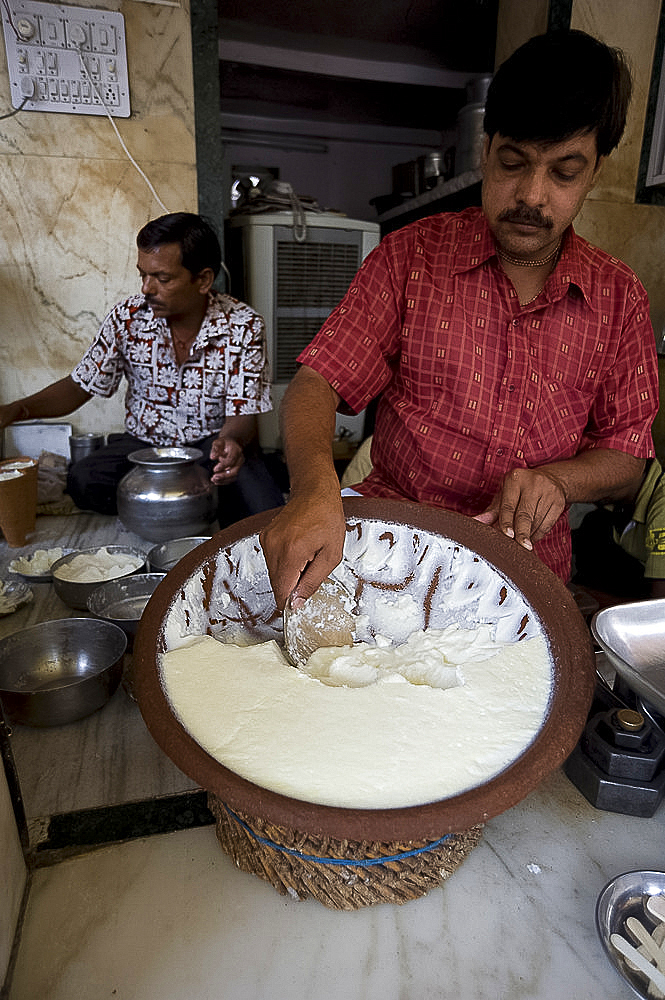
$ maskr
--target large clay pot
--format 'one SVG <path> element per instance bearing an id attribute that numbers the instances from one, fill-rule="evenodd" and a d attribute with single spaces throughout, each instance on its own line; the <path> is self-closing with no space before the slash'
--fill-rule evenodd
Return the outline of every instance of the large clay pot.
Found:
<path id="1" fill-rule="evenodd" d="M 493 777 L 457 795 L 418 806 L 389 809 L 359 809 L 321 805 L 284 795 L 250 782 L 211 757 L 184 728 L 167 697 L 161 674 L 161 656 L 188 636 L 210 634 L 233 642 L 240 631 L 254 641 L 283 640 L 282 617 L 277 610 L 258 536 L 274 515 L 268 511 L 231 525 L 183 557 L 158 585 L 142 616 L 134 649 L 135 690 L 141 712 L 156 741 L 182 771 L 235 812 L 303 833 L 361 842 L 415 842 L 465 830 L 490 819 L 519 802 L 571 754 L 585 725 L 595 686 L 595 661 L 589 631 L 569 590 L 539 559 L 491 527 L 457 513 L 403 501 L 357 497 L 344 499 L 347 533 L 343 566 L 356 567 L 355 555 L 368 538 L 401 552 L 405 559 L 377 560 L 374 583 L 358 574 L 358 584 L 407 596 L 422 613 L 423 628 L 438 628 L 446 621 L 461 621 L 469 628 L 481 623 L 492 624 L 497 634 L 514 638 L 542 634 L 548 643 L 553 663 L 552 694 L 542 728 L 515 761 Z"/>
<path id="2" fill-rule="evenodd" d="M 217 489 L 210 481 L 208 474 L 196 461 L 202 457 L 201 450 L 186 447 L 143 448 L 130 454 L 129 459 L 135 466 L 119 483 L 117 494 L 118 515 L 123 525 L 144 539 L 155 541 L 163 541 L 185 536 L 210 534 L 210 526 L 217 516 Z"/>

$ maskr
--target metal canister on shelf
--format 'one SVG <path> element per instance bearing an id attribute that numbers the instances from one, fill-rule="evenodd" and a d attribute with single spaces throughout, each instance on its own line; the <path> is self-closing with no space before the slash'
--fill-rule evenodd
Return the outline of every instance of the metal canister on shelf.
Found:
<path id="1" fill-rule="evenodd" d="M 92 453 L 105 445 L 105 435 L 96 433 L 86 433 L 81 434 L 71 435 L 69 439 L 71 461 L 76 462 Z"/>
<path id="2" fill-rule="evenodd" d="M 469 171 L 476 170 L 480 167 L 484 134 L 484 123 L 485 101 L 488 89 L 492 78 L 488 75 L 468 81 L 466 88 L 467 103 L 462 107 L 457 118 L 457 142 L 455 162 L 455 171 L 456 175 Z"/>

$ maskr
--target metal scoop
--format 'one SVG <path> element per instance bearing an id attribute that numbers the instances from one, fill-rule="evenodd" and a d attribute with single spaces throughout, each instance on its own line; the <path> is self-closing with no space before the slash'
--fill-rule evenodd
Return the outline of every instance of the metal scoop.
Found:
<path id="1" fill-rule="evenodd" d="M 332 646 L 339 647 L 353 644 L 355 617 L 349 609 L 355 601 L 338 581 L 327 578 L 301 608 L 293 609 L 288 601 L 284 611 L 284 642 L 286 653 L 294 666 L 303 666 L 315 650 L 323 646 Z"/>

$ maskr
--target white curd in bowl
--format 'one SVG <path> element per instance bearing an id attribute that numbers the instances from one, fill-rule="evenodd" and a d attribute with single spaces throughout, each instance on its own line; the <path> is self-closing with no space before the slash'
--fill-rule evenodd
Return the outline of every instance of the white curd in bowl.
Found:
<path id="1" fill-rule="evenodd" d="M 109 580 L 132 574 L 143 564 L 143 560 L 139 557 L 128 554 L 110 552 L 109 548 L 103 547 L 93 553 L 79 553 L 55 569 L 55 575 L 59 579 L 79 583 L 88 583 Z"/>
<path id="2" fill-rule="evenodd" d="M 215 759 L 244 778 L 274 792 L 322 805 L 367 809 L 411 807 L 455 795 L 489 780 L 515 760 L 533 740 L 546 716 L 552 685 L 552 663 L 546 641 L 541 635 L 512 642 L 496 641 L 486 625 L 468 629 L 453 625 L 444 629 L 416 630 L 400 645 L 368 644 L 316 651 L 302 670 L 291 666 L 275 640 L 247 646 L 221 642 L 210 636 L 196 636 L 161 656 L 161 682 L 174 712 L 188 733 Z"/>

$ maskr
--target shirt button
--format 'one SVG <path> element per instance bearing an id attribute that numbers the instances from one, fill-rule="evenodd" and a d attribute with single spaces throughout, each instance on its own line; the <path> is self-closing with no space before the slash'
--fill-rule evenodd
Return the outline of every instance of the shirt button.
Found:
<path id="1" fill-rule="evenodd" d="M 502 456 L 504 453 L 504 449 L 500 448 L 498 450 L 497 448 L 496 455 L 498 456 Z"/>
<path id="2" fill-rule="evenodd" d="M 507 387 L 508 391 L 509 392 L 513 392 L 515 388 L 514 385 L 510 385 Z"/>
<path id="3" fill-rule="evenodd" d="M 519 326 L 519 320 L 517 319 L 513 319 L 512 323 L 513 327 L 515 327 Z"/>

